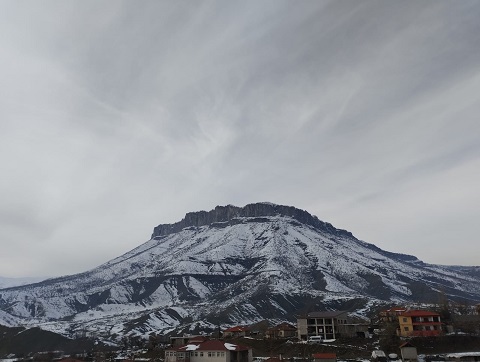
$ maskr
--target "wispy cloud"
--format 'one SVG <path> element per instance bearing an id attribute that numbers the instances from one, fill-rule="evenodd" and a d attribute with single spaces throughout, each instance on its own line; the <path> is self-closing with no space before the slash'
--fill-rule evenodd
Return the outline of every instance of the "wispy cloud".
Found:
<path id="1" fill-rule="evenodd" d="M 298 206 L 387 250 L 410 253 L 433 263 L 479 264 L 471 253 L 465 253 L 478 234 L 479 169 L 480 59 L 480 7 L 476 1 L 448 2 L 309 1 L 183 2 L 74 1 L 31 3 L 4 1 L 0 13 L 0 161 L 3 175 L 0 179 L 0 276 L 53 275 L 83 271 L 144 242 L 155 224 L 178 221 L 187 212 L 227 204 L 269 201 Z M 452 238 L 459 247 L 451 252 Z"/>

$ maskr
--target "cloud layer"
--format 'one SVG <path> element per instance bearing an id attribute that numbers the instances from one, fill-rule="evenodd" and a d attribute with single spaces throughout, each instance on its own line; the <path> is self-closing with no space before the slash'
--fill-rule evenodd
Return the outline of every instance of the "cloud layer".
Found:
<path id="1" fill-rule="evenodd" d="M 92 1 L 32 2 L 4 1 L 0 5 L 0 160 L 2 171 L 0 181 L 0 275 L 7 277 L 68 274 L 89 269 L 146 241 L 155 224 L 179 221 L 185 213 L 227 204 L 244 205 L 251 202 L 264 201 L 295 205 L 386 250 L 414 254 L 426 262 L 452 264 L 479 264 L 476 252 L 480 212 L 480 66 L 480 7 L 477 1 L 384 2 L 380 1 L 276 1 L 121 2 Z"/>

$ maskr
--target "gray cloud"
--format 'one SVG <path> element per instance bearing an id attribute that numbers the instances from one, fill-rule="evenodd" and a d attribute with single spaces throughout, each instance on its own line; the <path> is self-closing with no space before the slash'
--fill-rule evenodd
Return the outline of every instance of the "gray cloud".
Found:
<path id="1" fill-rule="evenodd" d="M 467 252 L 478 236 L 479 169 L 480 59 L 480 8 L 475 1 L 382 2 L 366 1 L 159 2 L 45 1 L 41 3 L 4 1 L 0 15 L 0 162 L 3 174 L 0 180 L 0 276 L 55 275 L 83 271 L 145 242 L 155 224 L 178 221 L 189 211 L 212 208 L 218 204 L 244 204 L 257 201 L 269 201 L 298 206 L 385 249 L 413 254 L 431 263 L 479 264 L 472 253 Z M 452 252 L 452 239 L 458 247 Z"/>

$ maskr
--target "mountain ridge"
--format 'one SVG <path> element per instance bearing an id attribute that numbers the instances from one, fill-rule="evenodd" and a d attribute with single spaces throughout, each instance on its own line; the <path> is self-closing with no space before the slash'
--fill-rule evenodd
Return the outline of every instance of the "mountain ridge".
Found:
<path id="1" fill-rule="evenodd" d="M 217 207 L 209 212 L 188 213 L 182 221 L 172 224 L 161 224 L 155 228 L 151 239 L 126 253 L 84 273 L 52 279 L 37 284 L 0 290 L 0 321 L 12 325 L 24 324 L 37 326 L 67 335 L 86 329 L 104 336 L 120 336 L 129 333 L 140 335 L 178 330 L 191 330 L 213 329 L 218 325 L 246 324 L 266 319 L 272 321 L 292 321 L 296 313 L 313 309 L 345 309 L 364 315 L 378 306 L 392 303 L 437 302 L 442 293 L 451 297 L 480 302 L 479 278 L 470 267 L 449 267 L 426 264 L 411 255 L 392 253 L 355 238 L 350 232 L 336 228 L 305 211 L 289 206 L 261 203 L 239 207 L 230 205 Z"/>
<path id="2" fill-rule="evenodd" d="M 243 207 L 238 207 L 230 204 L 225 206 L 216 206 L 213 210 L 192 212 L 187 213 L 181 221 L 171 224 L 161 224 L 154 228 L 151 238 L 167 235 L 171 233 L 177 232 L 186 227 L 196 227 L 203 226 L 215 223 L 229 222 L 237 218 L 253 217 L 274 216 L 279 215 L 292 217 L 292 218 L 301 222 L 329 232 L 336 233 L 346 234 L 353 237 L 351 233 L 345 230 L 336 228 L 329 223 L 323 222 L 316 217 L 305 211 L 292 206 L 280 205 L 267 202 L 260 202 L 248 204 Z"/>
<path id="3" fill-rule="evenodd" d="M 230 204 L 225 206 L 217 206 L 213 209 L 209 211 L 204 210 L 193 212 L 188 212 L 181 221 L 169 224 L 160 224 L 154 228 L 151 238 L 156 238 L 177 232 L 187 227 L 196 227 L 219 223 L 233 222 L 236 218 L 274 216 L 278 215 L 291 217 L 300 222 L 314 227 L 320 230 L 330 232 L 336 235 L 346 235 L 355 238 L 353 234 L 347 230 L 335 228 L 331 223 L 322 221 L 316 216 L 306 211 L 292 206 L 280 205 L 269 202 L 260 202 L 256 203 L 250 203 L 243 207 L 238 207 Z M 386 253 L 407 259 L 418 260 L 416 256 L 400 253 L 396 253 L 385 251 L 372 244 L 366 243 L 377 250 L 381 250 Z"/>

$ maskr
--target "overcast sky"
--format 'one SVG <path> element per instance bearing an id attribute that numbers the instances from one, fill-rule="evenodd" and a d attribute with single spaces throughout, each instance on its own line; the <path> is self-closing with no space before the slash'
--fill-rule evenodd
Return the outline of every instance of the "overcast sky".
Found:
<path id="1" fill-rule="evenodd" d="M 295 206 L 388 251 L 412 254 L 428 263 L 480 265 L 480 1 L 258 1 L 0 1 L 0 275 L 6 277 L 63 275 L 86 271 L 147 241 L 155 225 L 180 221 L 188 211 L 211 210 L 217 205 L 243 205 L 264 201 Z"/>

